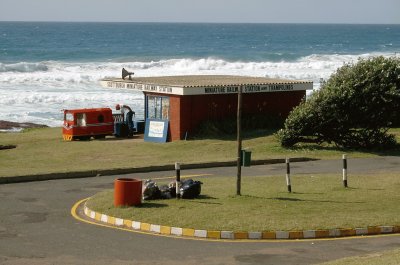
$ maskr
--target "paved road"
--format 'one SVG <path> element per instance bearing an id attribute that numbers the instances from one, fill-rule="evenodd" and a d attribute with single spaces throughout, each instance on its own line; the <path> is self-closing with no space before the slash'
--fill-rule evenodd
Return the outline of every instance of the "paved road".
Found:
<path id="1" fill-rule="evenodd" d="M 314 264 L 348 256 L 365 255 L 384 250 L 400 248 L 400 236 L 372 237 L 341 240 L 237 243 L 209 242 L 147 235 L 116 230 L 82 223 L 71 217 L 70 210 L 73 204 L 79 200 L 90 196 L 101 190 L 111 188 L 115 176 L 103 176 L 92 178 L 60 180 L 0 185 L 0 264 Z M 349 160 L 349 173 L 400 172 L 400 157 L 383 157 L 377 159 Z M 292 174 L 304 174 L 337 172 L 341 173 L 341 160 L 335 161 L 318 161 L 292 164 Z M 267 165 L 243 168 L 243 175 L 250 176 L 284 174 L 285 165 Z M 216 175 L 235 175 L 235 168 L 214 168 L 210 169 L 187 170 L 181 174 L 209 173 Z M 175 172 L 155 172 L 151 173 L 130 175 L 137 178 L 172 176 Z"/>

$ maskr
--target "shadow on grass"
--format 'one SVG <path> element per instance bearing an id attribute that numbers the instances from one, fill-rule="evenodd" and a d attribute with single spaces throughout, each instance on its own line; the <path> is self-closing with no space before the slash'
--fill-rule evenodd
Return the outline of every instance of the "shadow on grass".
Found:
<path id="1" fill-rule="evenodd" d="M 191 199 L 184 199 L 182 198 L 179 200 L 203 204 L 212 204 L 221 205 L 221 203 L 212 202 L 210 201 L 203 201 L 206 200 L 216 200 L 217 198 L 206 195 L 199 195 L 198 197 Z M 155 200 L 153 201 L 151 200 L 143 202 L 141 205 L 134 207 L 141 208 L 161 208 L 168 207 L 168 204 L 160 203 L 160 200 Z M 163 199 L 166 200 L 176 200 L 176 198 L 171 198 L 169 199 Z"/>
<path id="2" fill-rule="evenodd" d="M 166 204 L 155 202 L 145 202 L 138 206 L 136 206 L 134 207 L 141 208 L 161 208 L 168 207 L 168 205 Z"/>
<path id="3" fill-rule="evenodd" d="M 325 200 L 305 200 L 297 198 L 279 197 L 276 197 L 272 198 L 267 198 L 271 200 L 288 201 L 305 202 L 311 202 L 328 203 L 332 203 L 349 204 L 364 204 L 365 202 L 358 201 L 352 202 L 339 201 Z"/>
<path id="4" fill-rule="evenodd" d="M 336 191 L 349 190 L 347 191 L 354 190 L 358 190 L 361 188 L 353 187 L 349 186 L 345 188 L 343 187 L 338 187 L 340 186 L 336 187 L 331 190 Z"/>
<path id="5" fill-rule="evenodd" d="M 110 137 L 95 139 L 91 139 L 91 141 L 107 141 L 105 142 L 112 141 L 116 141 L 137 140 L 143 140 L 143 137 L 139 136 L 138 137 L 132 136 L 134 137 Z"/>
<path id="6" fill-rule="evenodd" d="M 242 195 L 240 196 L 232 196 L 232 198 L 244 198 L 242 197 L 253 199 L 259 199 L 268 200 L 279 201 L 298 202 L 311 202 L 330 203 L 351 204 L 362 204 L 366 203 L 362 201 L 348 202 L 342 201 L 322 200 L 303 199 L 291 197 L 265 197 L 249 195 Z M 299 193 L 293 192 L 290 194 L 306 194 L 304 193 Z M 312 193 L 306 193 L 309 194 L 314 194 Z M 317 193 L 320 194 L 324 194 L 322 193 Z"/>
<path id="7" fill-rule="evenodd" d="M 201 201 L 191 200 L 191 202 L 198 203 L 198 204 L 202 204 L 217 205 L 222 205 L 222 203 L 210 202 Z"/>
<path id="8" fill-rule="evenodd" d="M 234 198 L 242 198 L 259 199 L 271 199 L 271 198 L 260 196 L 251 195 L 245 194 L 243 194 L 239 196 L 235 195 L 229 197 Z M 307 193 L 295 192 L 291 192 L 290 194 L 305 195 L 305 194 L 310 195 L 322 195 L 325 193 Z M 278 192 L 284 194 L 288 194 L 287 192 Z M 279 196 L 278 198 L 280 198 Z"/>
<path id="9" fill-rule="evenodd" d="M 207 204 L 218 205 L 222 205 L 222 203 L 217 202 L 205 201 L 202 200 L 216 200 L 217 198 L 206 195 L 200 195 L 196 198 L 190 199 L 184 199 L 182 200 L 187 200 L 191 202 L 202 204 Z"/>
<path id="10" fill-rule="evenodd" d="M 0 150 L 2 150 L 13 149 L 17 147 L 16 145 L 0 145 Z"/>
<path id="11" fill-rule="evenodd" d="M 307 194 L 308 195 L 322 195 L 325 193 L 320 192 L 322 193 L 312 192 L 308 193 L 300 192 L 292 192 L 292 194 L 296 194 L 303 195 Z"/>
<path id="12" fill-rule="evenodd" d="M 215 200 L 217 199 L 217 198 L 207 195 L 201 195 L 203 194 L 199 195 L 196 199 L 195 197 L 194 200 L 199 199 Z"/>

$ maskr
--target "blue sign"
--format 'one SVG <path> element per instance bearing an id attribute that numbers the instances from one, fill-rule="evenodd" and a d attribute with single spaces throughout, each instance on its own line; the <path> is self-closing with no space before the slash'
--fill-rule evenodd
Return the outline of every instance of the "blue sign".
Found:
<path id="1" fill-rule="evenodd" d="M 154 142 L 165 142 L 167 141 L 168 133 L 169 121 L 167 120 L 150 119 L 146 119 L 145 133 L 144 138 L 145 141 Z"/>

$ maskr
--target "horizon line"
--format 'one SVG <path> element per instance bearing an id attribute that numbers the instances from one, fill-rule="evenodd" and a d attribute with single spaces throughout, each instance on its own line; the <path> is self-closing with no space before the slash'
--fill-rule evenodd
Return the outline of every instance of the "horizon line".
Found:
<path id="1" fill-rule="evenodd" d="M 0 23 L 6 22 L 23 23 L 111 23 L 127 23 L 150 24 L 289 24 L 320 25 L 400 25 L 400 23 L 380 23 L 382 22 L 377 23 L 349 22 L 208 22 L 192 21 L 194 22 L 186 21 L 82 21 L 76 20 L 78 21 L 50 20 L 0 20 Z"/>

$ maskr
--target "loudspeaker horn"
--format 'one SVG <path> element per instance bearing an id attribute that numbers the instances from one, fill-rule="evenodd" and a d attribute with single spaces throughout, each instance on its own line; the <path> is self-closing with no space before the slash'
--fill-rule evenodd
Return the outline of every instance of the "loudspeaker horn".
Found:
<path id="1" fill-rule="evenodd" d="M 131 75 L 134 75 L 134 72 L 128 72 L 124 67 L 122 70 L 122 79 L 125 79 L 126 76 L 129 76 L 129 80 L 133 80 L 132 79 Z"/>

